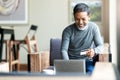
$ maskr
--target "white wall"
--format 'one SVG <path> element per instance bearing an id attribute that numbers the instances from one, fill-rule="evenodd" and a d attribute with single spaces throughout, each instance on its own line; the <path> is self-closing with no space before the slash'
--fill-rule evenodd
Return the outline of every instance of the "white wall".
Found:
<path id="1" fill-rule="evenodd" d="M 64 27 L 66 27 L 68 23 L 68 1 L 66 0 L 37 0 L 36 2 L 34 1 L 30 1 L 30 23 L 33 23 L 38 25 L 39 26 L 38 35 L 37 33 L 39 44 L 40 50 L 47 50 L 50 48 L 48 47 L 49 45 L 50 38 L 57 37 L 61 37 L 62 29 L 63 31 Z"/>
<path id="2" fill-rule="evenodd" d="M 24 25 L 15 27 L 16 40 L 17 39 L 23 39 L 31 24 L 34 24 L 39 26 L 37 33 L 37 39 L 40 52 L 42 50 L 49 50 L 50 37 L 51 38 L 61 38 L 61 34 L 63 30 L 68 24 L 69 20 L 68 19 L 68 0 L 34 0 L 36 1 L 32 0 L 29 0 L 29 23 L 28 25 Z M 27 59 L 26 52 L 23 48 L 21 48 L 20 55 L 20 61 L 24 63 Z"/>

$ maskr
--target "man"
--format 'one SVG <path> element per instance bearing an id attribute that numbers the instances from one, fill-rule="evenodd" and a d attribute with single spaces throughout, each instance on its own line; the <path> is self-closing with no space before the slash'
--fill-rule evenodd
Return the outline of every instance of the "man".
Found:
<path id="1" fill-rule="evenodd" d="M 74 59 L 86 59 L 86 72 L 91 73 L 93 71 L 94 67 L 93 58 L 95 55 L 96 54 L 102 53 L 103 51 L 103 41 L 102 41 L 100 32 L 98 26 L 94 23 L 89 21 L 90 19 L 90 9 L 87 4 L 82 3 L 80 3 L 76 5 L 73 10 L 74 17 L 75 23 L 72 24 L 65 28 L 62 35 L 62 39 L 61 50 L 62 55 L 65 60 Z M 84 50 L 85 55 L 82 55 L 82 53 Z M 93 46 L 93 42 L 95 46 L 94 48 Z"/>

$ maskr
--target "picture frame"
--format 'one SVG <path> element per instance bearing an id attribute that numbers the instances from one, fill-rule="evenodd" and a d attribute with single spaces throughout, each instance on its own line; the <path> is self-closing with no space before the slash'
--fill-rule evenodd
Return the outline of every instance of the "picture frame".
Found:
<path id="1" fill-rule="evenodd" d="M 90 8 L 91 9 L 90 20 L 95 22 L 99 24 L 103 23 L 102 22 L 102 13 L 103 15 L 102 11 L 103 13 L 102 9 L 103 11 L 102 7 L 102 3 L 103 5 L 102 0 L 69 0 L 69 23 L 73 23 L 74 21 L 73 10 L 74 6 L 78 3 L 83 3 L 87 4 Z"/>
<path id="2" fill-rule="evenodd" d="M 13 25 L 16 24 L 14 25 L 19 24 L 27 24 L 28 22 L 28 0 L 6 0 L 6 2 L 1 0 L 1 3 L 0 4 L 3 4 L 4 6 L 1 5 L 0 8 L 0 25 Z"/>

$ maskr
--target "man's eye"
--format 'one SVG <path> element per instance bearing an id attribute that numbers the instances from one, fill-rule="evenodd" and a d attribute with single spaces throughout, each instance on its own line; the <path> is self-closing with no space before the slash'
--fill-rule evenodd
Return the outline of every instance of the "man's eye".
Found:
<path id="1" fill-rule="evenodd" d="M 85 21 L 87 19 L 84 18 L 81 20 Z"/>
<path id="2" fill-rule="evenodd" d="M 77 21 L 79 21 L 79 19 L 74 19 Z"/>
<path id="3" fill-rule="evenodd" d="M 75 18 L 75 20 L 79 20 L 81 19 Z"/>

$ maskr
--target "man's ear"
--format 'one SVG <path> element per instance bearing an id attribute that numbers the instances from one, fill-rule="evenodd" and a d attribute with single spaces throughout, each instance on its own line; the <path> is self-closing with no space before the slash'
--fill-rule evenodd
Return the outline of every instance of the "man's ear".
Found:
<path id="1" fill-rule="evenodd" d="M 88 20 L 90 20 L 90 15 L 88 15 Z"/>

